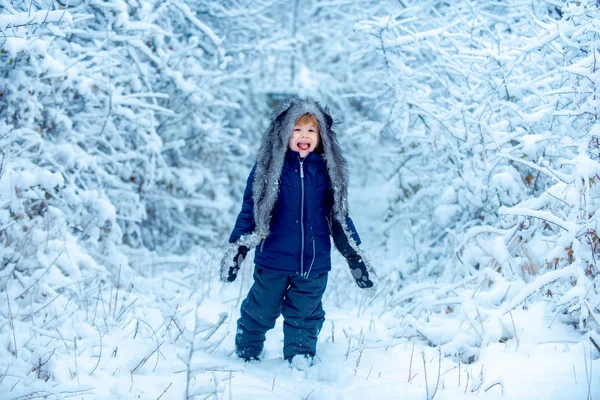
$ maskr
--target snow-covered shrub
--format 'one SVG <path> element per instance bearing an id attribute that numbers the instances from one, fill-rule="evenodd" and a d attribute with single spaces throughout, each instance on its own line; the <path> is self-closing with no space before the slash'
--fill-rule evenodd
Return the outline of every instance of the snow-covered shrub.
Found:
<path id="1" fill-rule="evenodd" d="M 240 63 L 231 62 L 221 36 L 198 18 L 191 2 L 159 3 L 115 0 L 102 2 L 76 1 L 70 6 L 51 0 L 40 2 L 4 2 L 0 15 L 0 158 L 0 259 L 0 324 L 10 328 L 3 331 L 0 370 L 38 372 L 3 385 L 33 385 L 35 380 L 65 380 L 64 360 L 79 340 L 93 342 L 112 330 L 129 328 L 139 294 L 132 291 L 136 273 L 147 273 L 149 265 L 164 264 L 181 269 L 195 262 L 208 269 L 213 261 L 200 246 L 209 247 L 223 238 L 228 214 L 233 210 L 229 195 L 240 192 L 251 162 L 245 144 L 239 141 L 241 126 L 246 126 L 256 136 L 259 120 L 239 115 L 240 105 L 247 106 L 252 99 L 244 96 L 238 82 L 246 79 Z M 46 334 L 66 338 L 55 350 L 41 355 L 36 349 L 47 349 Z M 192 286 L 202 288 L 205 282 L 196 282 Z"/>
<path id="2" fill-rule="evenodd" d="M 355 26 L 382 58 L 368 70 L 383 87 L 363 86 L 372 96 L 363 95 L 384 122 L 379 135 L 391 162 L 381 169 L 398 187 L 392 192 L 384 231 L 390 257 L 402 257 L 410 267 L 400 266 L 402 280 L 390 280 L 385 290 L 385 307 L 404 315 L 410 312 L 409 325 L 433 345 L 444 345 L 444 351 L 472 361 L 481 345 L 515 336 L 512 329 L 488 329 L 505 319 L 512 308 L 543 297 L 553 300 L 547 312 L 572 316 L 563 319 L 581 332 L 597 333 L 599 316 L 596 283 L 596 231 L 598 142 L 596 128 L 598 104 L 597 27 L 600 16 L 596 1 L 523 4 L 516 2 L 408 2 L 403 10 L 362 21 Z M 402 284 L 434 278 L 441 284 L 410 296 L 403 294 Z M 459 322 L 453 331 L 441 337 L 433 328 L 457 317 Z"/>

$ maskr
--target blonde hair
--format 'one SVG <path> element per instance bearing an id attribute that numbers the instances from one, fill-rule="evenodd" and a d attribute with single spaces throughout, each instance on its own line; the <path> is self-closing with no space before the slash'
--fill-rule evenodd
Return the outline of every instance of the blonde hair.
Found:
<path id="1" fill-rule="evenodd" d="M 307 124 L 311 124 L 317 127 L 317 132 L 319 127 L 318 122 L 315 116 L 309 113 L 305 113 L 305 114 L 299 117 L 295 122 L 295 124 L 300 124 L 304 125 Z"/>

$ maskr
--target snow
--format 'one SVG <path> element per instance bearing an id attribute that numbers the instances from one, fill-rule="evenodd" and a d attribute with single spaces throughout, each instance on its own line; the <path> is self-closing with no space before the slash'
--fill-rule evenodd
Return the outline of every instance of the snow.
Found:
<path id="1" fill-rule="evenodd" d="M 4 64 L 0 94 L 0 399 L 55 398 L 110 399 L 370 399 L 592 399 L 600 397 L 600 318 L 598 210 L 600 206 L 600 126 L 597 122 L 598 53 L 596 43 L 600 14 L 596 0 L 561 2 L 486 1 L 317 2 L 295 9 L 285 2 L 259 0 L 249 9 L 230 2 L 71 1 L 63 10 L 62 2 L 2 2 L 0 13 L 0 59 Z M 282 359 L 282 319 L 268 334 L 262 361 L 245 363 L 234 355 L 234 339 L 240 304 L 253 280 L 249 261 L 232 285 L 219 282 L 219 266 L 261 135 L 274 108 L 289 94 L 310 95 L 330 108 L 350 172 L 349 204 L 365 252 L 378 275 L 378 290 L 362 291 L 356 286 L 341 255 L 334 251 L 324 306 L 327 315 L 313 362 L 298 356 L 290 365 Z"/>
<path id="2" fill-rule="evenodd" d="M 435 208 L 434 215 L 439 226 L 442 227 L 448 226 L 455 218 L 455 217 L 459 215 L 461 210 L 459 205 L 454 204 L 442 204 Z"/>
<path id="3" fill-rule="evenodd" d="M 6 42 L 4 47 L 10 56 L 14 56 L 28 48 L 28 40 L 23 38 L 6 38 Z"/>
<path id="4" fill-rule="evenodd" d="M 34 25 L 43 23 L 46 24 L 60 22 L 64 22 L 68 23 L 72 22 L 71 14 L 67 11 L 62 11 L 56 10 L 52 11 L 42 10 L 29 12 L 22 12 L 11 15 L 12 14 L 4 14 L 0 15 L 0 30 L 4 31 L 5 30 L 25 25 Z"/>
<path id="5" fill-rule="evenodd" d="M 353 310 L 335 308 L 331 297 L 326 299 L 327 320 L 318 344 L 318 357 L 311 367 L 301 358 L 289 366 L 282 358 L 282 320 L 268 334 L 263 361 L 246 363 L 232 356 L 235 321 L 240 314 L 234 304 L 239 289 L 233 286 L 215 287 L 211 296 L 199 303 L 183 289 L 170 299 L 160 299 L 160 294 L 169 292 L 173 285 L 160 274 L 138 283 L 155 291 L 135 313 L 135 318 L 119 322 L 108 318 L 108 332 L 104 323 L 96 329 L 80 329 L 89 325 L 68 324 L 61 328 L 61 335 L 72 352 L 56 353 L 46 367 L 54 372 L 54 392 L 87 391 L 97 399 L 115 399 L 127 397 L 155 398 L 165 391 L 168 398 L 182 398 L 186 390 L 186 343 L 192 339 L 194 321 L 197 315 L 199 328 L 189 366 L 193 376 L 189 393 L 256 399 L 268 398 L 279 399 L 316 398 L 360 399 L 393 398 L 420 399 L 426 396 L 425 366 L 430 393 L 434 390 L 439 376 L 437 395 L 441 399 L 482 398 L 528 399 L 533 388 L 548 399 L 583 398 L 590 389 L 592 393 L 600 391 L 599 373 L 590 367 L 589 345 L 577 342 L 575 332 L 559 327 L 539 329 L 545 324 L 542 304 L 512 313 L 519 339 L 512 338 L 502 343 L 491 343 L 483 349 L 477 360 L 470 364 L 459 363 L 443 357 L 438 367 L 439 350 L 393 335 L 394 319 L 389 316 L 355 316 Z M 7 393 L 15 378 L 7 375 L 2 384 L 3 392 Z M 179 343 L 165 343 L 169 336 L 174 337 L 185 327 L 189 330 L 180 336 Z M 34 383 L 28 390 L 11 391 L 11 397 L 36 392 Z M 209 339 L 206 330 L 225 317 Z M 183 275 L 165 271 L 171 279 L 184 279 Z M 55 331 L 38 332 L 49 339 L 57 335 Z M 49 354 L 42 352 L 31 357 L 45 359 Z M 222 314 L 233 309 L 232 315 Z M 75 341 L 79 350 L 75 356 Z M 12 365 L 13 374 L 18 366 Z"/>

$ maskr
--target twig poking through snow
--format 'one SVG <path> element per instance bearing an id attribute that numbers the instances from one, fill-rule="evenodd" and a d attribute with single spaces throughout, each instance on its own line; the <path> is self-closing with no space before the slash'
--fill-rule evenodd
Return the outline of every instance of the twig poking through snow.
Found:
<path id="1" fill-rule="evenodd" d="M 497 382 L 493 384 L 488 387 L 485 391 L 485 392 L 489 391 L 492 387 L 499 385 L 500 385 L 502 394 L 504 394 L 503 385 L 501 382 Z"/>
<path id="2" fill-rule="evenodd" d="M 172 381 L 167 387 L 157 399 L 157 400 L 161 400 L 160 399 L 167 391 L 171 386 L 172 385 Z"/>
<path id="3" fill-rule="evenodd" d="M 412 364 L 414 351 L 415 344 L 413 343 L 410 360 L 409 367 L 408 377 L 408 381 L 406 382 L 410 382 L 412 378 L 411 377 Z"/>
<path id="4" fill-rule="evenodd" d="M 332 343 L 335 343 L 335 327 L 333 319 L 331 322 L 332 329 L 332 333 L 331 337 Z"/>
<path id="5" fill-rule="evenodd" d="M 91 372 L 90 371 L 90 376 L 93 374 L 98 367 L 100 363 L 102 355 L 103 344 L 102 339 L 102 334 L 99 328 L 95 322 L 93 320 L 92 323 L 94 327 L 95 327 L 98 332 L 100 340 L 100 349 L 97 362 L 95 366 Z"/>
<path id="6" fill-rule="evenodd" d="M 164 342 L 161 342 L 149 355 L 144 357 L 133 370 L 131 370 L 132 375 L 134 373 L 135 373 L 136 370 L 144 365 L 151 356 L 156 352 L 160 350 L 160 348 Z M 155 371 L 156 367 L 156 365 L 154 368 Z"/>
<path id="7" fill-rule="evenodd" d="M 203 341 L 208 341 L 220 327 L 228 317 L 228 313 L 227 312 L 223 312 L 219 314 L 219 318 L 218 322 L 214 325 L 203 339 Z"/>
<path id="8" fill-rule="evenodd" d="M 362 355 L 363 352 L 366 346 L 367 345 L 363 345 L 363 346 L 360 351 L 358 357 L 356 361 L 355 375 L 357 375 L 357 372 L 361 361 Z"/>
<path id="9" fill-rule="evenodd" d="M 119 270 L 117 284 L 116 286 L 115 301 L 113 312 L 113 320 L 115 319 L 116 315 L 117 305 L 119 288 L 120 286 L 121 267 L 121 265 L 119 265 Z"/>
<path id="10" fill-rule="evenodd" d="M 14 348 L 15 359 L 16 358 L 18 358 L 17 344 L 13 318 L 12 311 L 10 305 L 10 301 L 7 288 L 5 284 L 5 292 L 7 297 L 7 301 L 9 316 L 9 324 L 13 334 Z"/>
<path id="11" fill-rule="evenodd" d="M 14 298 L 15 301 L 19 299 L 19 298 L 23 296 L 37 284 L 46 274 L 55 263 L 62 254 L 64 252 L 65 248 L 63 248 L 56 257 L 53 261 L 39 277 L 26 289 L 19 295 Z"/>
<path id="12" fill-rule="evenodd" d="M 425 356 L 425 352 L 423 350 L 422 355 L 423 362 L 424 368 L 424 372 L 426 391 L 426 396 L 427 400 L 431 400 L 430 396 L 429 395 L 429 390 L 427 377 L 426 362 Z"/>
<path id="13" fill-rule="evenodd" d="M 519 346 L 519 339 L 517 333 L 516 328 L 512 314 L 512 311 L 509 311 L 509 313 L 513 327 L 515 338 L 517 342 L 517 349 Z"/>
<path id="14" fill-rule="evenodd" d="M 75 373 L 77 378 L 77 382 L 79 386 L 80 385 L 78 368 L 77 353 L 77 339 L 75 335 L 74 340 L 74 349 L 75 367 Z"/>
<path id="15" fill-rule="evenodd" d="M 588 386 L 588 391 L 587 395 L 586 400 L 592 400 L 591 388 L 592 380 L 592 365 L 591 344 L 590 347 L 590 359 L 589 368 L 588 370 L 588 365 L 585 348 L 585 344 L 584 343 L 583 348 L 584 361 L 586 373 L 586 378 Z"/>
<path id="16" fill-rule="evenodd" d="M 589 337 L 589 339 L 597 350 L 599 351 L 597 352 L 600 352 L 600 348 L 593 338 L 591 337 Z"/>
<path id="17" fill-rule="evenodd" d="M 198 326 L 198 309 L 200 304 L 197 299 L 195 310 L 194 308 L 194 326 L 191 337 L 190 348 L 187 355 L 186 366 L 186 385 L 185 398 L 186 400 L 190 398 L 191 373 L 191 361 L 194 351 L 194 346 L 195 338 L 197 334 Z"/>
<path id="18" fill-rule="evenodd" d="M 441 374 L 441 347 L 438 347 L 439 358 L 438 359 L 438 374 L 437 379 L 436 386 L 432 395 L 431 399 L 433 399 L 435 396 L 439 387 L 440 378 Z"/>

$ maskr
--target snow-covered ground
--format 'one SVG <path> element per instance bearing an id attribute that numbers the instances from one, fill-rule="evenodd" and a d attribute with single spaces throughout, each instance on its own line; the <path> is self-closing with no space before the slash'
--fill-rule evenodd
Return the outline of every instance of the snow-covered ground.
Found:
<path id="1" fill-rule="evenodd" d="M 460 364 L 451 358 L 441 357 L 438 350 L 398 330 L 398 319 L 391 314 L 380 315 L 376 304 L 359 311 L 352 298 L 363 293 L 349 286 L 342 289 L 350 293 L 346 305 L 341 305 L 334 295 L 339 294 L 334 281 L 325 299 L 326 322 L 320 336 L 316 361 L 310 368 L 291 368 L 282 358 L 282 320 L 268 333 L 263 361 L 244 363 L 233 354 L 233 341 L 240 297 L 247 290 L 250 267 L 245 269 L 244 279 L 231 285 L 194 288 L 192 279 L 206 273 L 205 267 L 179 274 L 167 270 L 136 280 L 138 300 L 118 321 L 101 309 L 97 311 L 97 331 L 85 322 L 85 310 L 71 317 L 60 330 L 45 331 L 35 328 L 47 341 L 48 347 L 40 350 L 39 359 L 51 362 L 55 381 L 49 385 L 38 381 L 29 386 L 24 381 L 33 381 L 36 373 L 23 365 L 3 363 L 3 375 L 0 381 L 0 399 L 57 398 L 70 397 L 88 399 L 182 399 L 187 393 L 197 398 L 234 399 L 411 399 L 448 399 L 476 398 L 489 399 L 530 399 L 534 396 L 548 400 L 595 398 L 600 395 L 600 361 L 590 359 L 590 345 L 580 340 L 578 335 L 561 324 L 547 330 L 548 321 L 544 320 L 543 304 L 513 313 L 519 339 L 488 345 L 473 364 Z M 26 340 L 26 336 L 18 335 L 17 341 Z M 344 265 L 338 264 L 335 269 L 343 271 Z M 193 351 L 190 345 L 195 336 Z"/>
<path id="2" fill-rule="evenodd" d="M 548 400 L 591 399 L 600 397 L 600 363 L 589 337 L 575 330 L 552 301 L 521 302 L 523 283 L 506 281 L 492 270 L 475 271 L 463 284 L 453 286 L 446 283 L 420 282 L 409 274 L 413 266 L 382 251 L 380 225 L 385 189 L 376 179 L 365 183 L 354 179 L 351 194 L 351 211 L 369 256 L 380 276 L 379 291 L 364 291 L 355 286 L 342 257 L 334 251 L 333 266 L 323 304 L 327 313 L 314 365 L 288 365 L 282 358 L 282 320 L 268 333 L 263 361 L 246 363 L 235 357 L 233 344 L 240 303 L 251 285 L 252 252 L 234 284 L 218 283 L 217 272 L 222 249 L 201 250 L 193 256 L 156 258 L 143 253 L 128 253 L 130 268 L 125 268 L 109 282 L 91 281 L 84 275 L 76 284 L 80 288 L 69 292 L 56 289 L 57 295 L 31 311 L 15 285 L 10 286 L 2 309 L 8 320 L 1 330 L 0 367 L 0 399 L 66 398 L 97 399 L 454 399 L 470 398 L 495 399 L 530 399 L 534 396 Z M 51 273 L 45 280 L 54 287 L 60 286 Z M 406 276 L 403 282 L 389 275 L 400 271 Z M 472 357 L 468 363 L 451 354 L 462 354 Z M 34 291 L 44 298 L 44 285 Z M 388 293 L 385 285 L 395 285 L 395 290 Z M 490 278 L 496 285 L 483 288 Z M 542 282 L 549 274 L 532 278 Z M 40 269 L 38 279 L 45 277 Z"/>
<path id="3" fill-rule="evenodd" d="M 286 2 L 269 0 L 247 2 L 119 0 L 62 2 L 47 0 L 26 2 L 0 1 L 0 259 L 0 399 L 380 399 L 542 398 L 546 400 L 600 398 L 600 288 L 598 211 L 600 207 L 600 139 L 597 54 L 600 8 L 597 0 L 565 1 L 482 0 L 478 1 L 392 0 Z M 225 286 L 217 280 L 218 266 L 264 122 L 277 101 L 291 94 L 313 96 L 334 111 L 335 127 L 351 167 L 350 211 L 381 284 L 376 292 L 358 290 L 337 252 L 324 301 L 327 315 L 314 366 L 288 366 L 282 359 L 282 321 L 269 333 L 262 362 L 244 363 L 233 355 L 233 339 L 240 303 L 250 287 L 252 268 L 248 260 L 237 282 Z"/>

